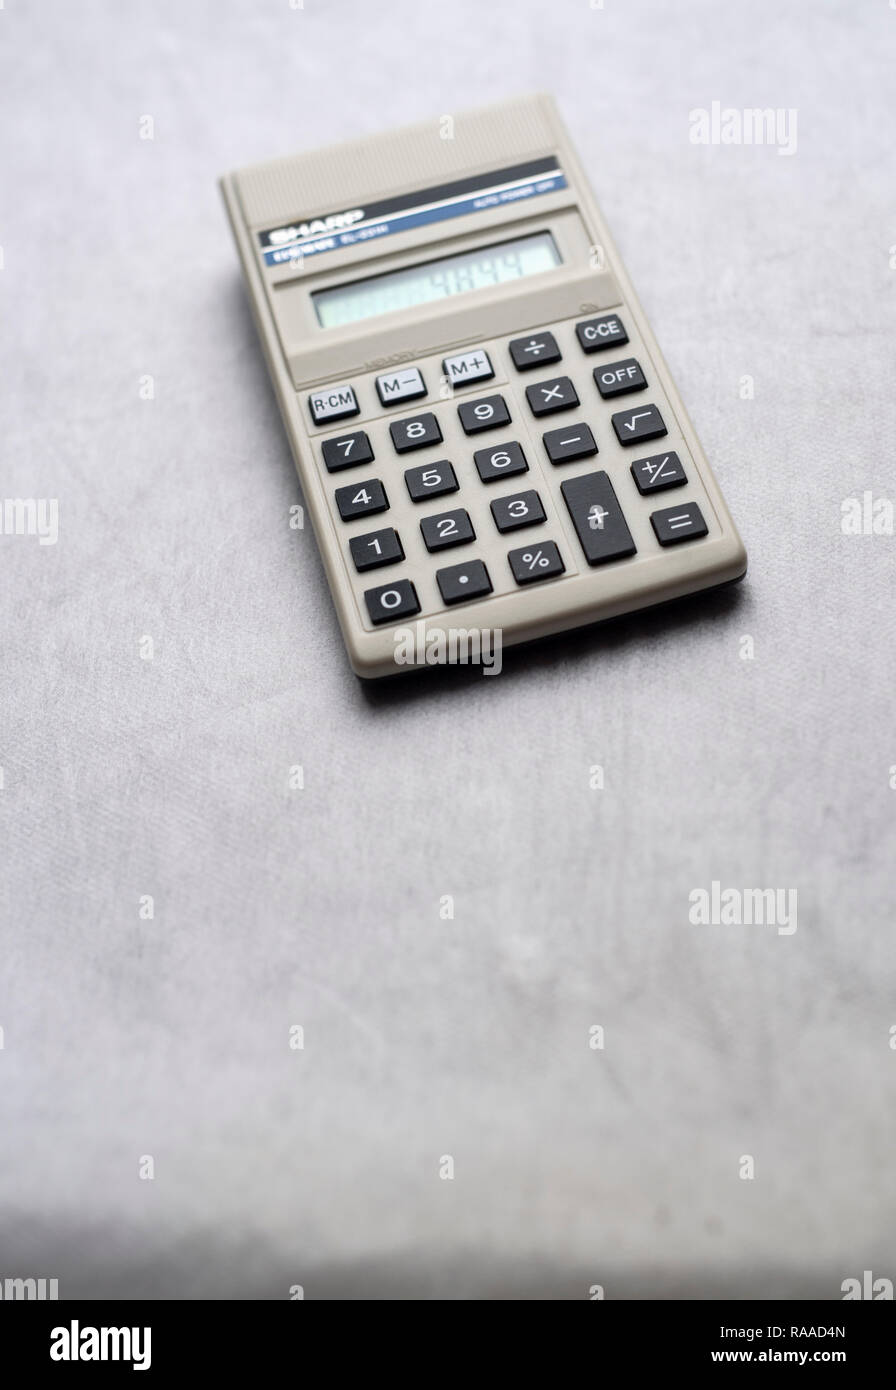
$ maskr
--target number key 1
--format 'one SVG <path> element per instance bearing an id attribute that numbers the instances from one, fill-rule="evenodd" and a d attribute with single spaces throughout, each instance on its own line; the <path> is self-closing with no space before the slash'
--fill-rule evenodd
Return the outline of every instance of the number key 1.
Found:
<path id="1" fill-rule="evenodd" d="M 390 527 L 385 529 L 352 537 L 349 542 L 349 548 L 357 571 L 362 572 L 399 561 L 404 559 L 404 552 L 398 533 Z"/>

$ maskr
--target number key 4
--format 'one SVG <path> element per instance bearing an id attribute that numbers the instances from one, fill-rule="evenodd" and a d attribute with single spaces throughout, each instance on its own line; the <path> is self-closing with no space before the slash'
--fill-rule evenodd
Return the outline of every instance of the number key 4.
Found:
<path id="1" fill-rule="evenodd" d="M 377 479 L 369 479 L 361 483 L 355 483 L 335 490 L 335 499 L 341 520 L 348 521 L 362 515 L 378 513 L 387 510 L 389 505 L 383 484 Z"/>

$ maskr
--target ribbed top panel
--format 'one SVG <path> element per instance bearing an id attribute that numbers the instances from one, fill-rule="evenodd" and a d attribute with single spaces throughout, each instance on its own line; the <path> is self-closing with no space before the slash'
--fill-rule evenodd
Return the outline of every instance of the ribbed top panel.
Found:
<path id="1" fill-rule="evenodd" d="M 453 118 L 453 138 L 443 138 L 447 118 L 437 116 L 413 126 L 248 167 L 234 175 L 248 225 L 255 228 L 298 217 L 306 218 L 363 204 L 385 194 L 439 183 L 467 172 L 501 167 L 529 156 L 552 152 L 556 144 L 553 103 L 549 97 L 540 95 L 516 99 Z"/>

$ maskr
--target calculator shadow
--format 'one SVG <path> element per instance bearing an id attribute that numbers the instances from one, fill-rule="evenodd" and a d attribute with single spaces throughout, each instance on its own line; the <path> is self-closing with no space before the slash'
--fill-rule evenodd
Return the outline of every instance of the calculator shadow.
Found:
<path id="1" fill-rule="evenodd" d="M 487 684 L 499 687 L 518 677 L 530 678 L 534 670 L 554 670 L 564 665 L 593 663 L 596 657 L 615 657 L 624 653 L 629 644 L 644 644 L 716 622 L 730 620 L 749 603 L 749 592 L 739 578 L 708 592 L 686 596 L 645 609 L 504 649 L 501 653 L 500 682 L 488 679 Z M 487 672 L 479 665 L 448 664 L 417 667 L 379 680 L 357 681 L 369 708 L 387 707 L 410 700 L 443 697 L 446 691 L 466 690 L 472 682 L 482 681 Z"/>

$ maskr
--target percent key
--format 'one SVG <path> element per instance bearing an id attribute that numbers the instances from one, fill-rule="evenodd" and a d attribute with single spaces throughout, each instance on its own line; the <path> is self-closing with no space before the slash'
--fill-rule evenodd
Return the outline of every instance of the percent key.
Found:
<path id="1" fill-rule="evenodd" d="M 536 546 L 530 545 L 509 552 L 508 559 L 514 578 L 519 586 L 551 578 L 564 573 L 565 567 L 556 544 L 551 541 L 545 541 Z"/>

